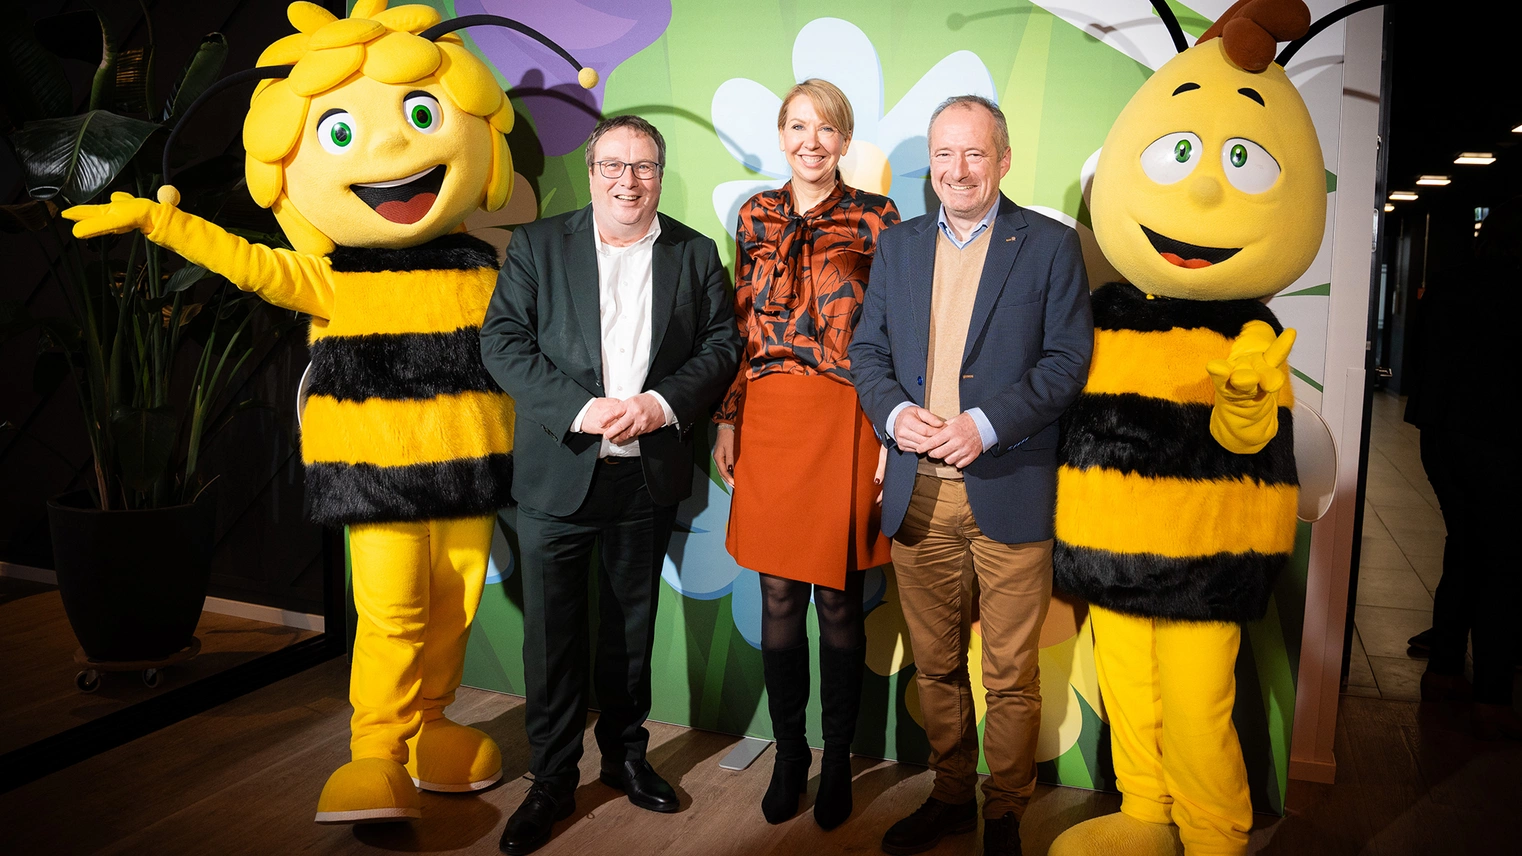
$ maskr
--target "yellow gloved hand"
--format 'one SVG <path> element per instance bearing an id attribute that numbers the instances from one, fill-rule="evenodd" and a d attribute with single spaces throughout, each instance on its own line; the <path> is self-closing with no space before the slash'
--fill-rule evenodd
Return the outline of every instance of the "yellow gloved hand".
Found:
<path id="1" fill-rule="evenodd" d="M 61 212 L 62 217 L 75 221 L 72 231 L 76 238 L 86 239 L 109 234 L 121 234 L 135 230 L 150 233 L 167 219 L 179 201 L 179 194 L 172 187 L 166 186 L 159 191 L 159 202 L 136 197 L 124 192 L 113 193 L 108 203 L 102 204 L 74 206 Z"/>
<path id="2" fill-rule="evenodd" d="M 1210 423 L 1211 434 L 1225 449 L 1240 454 L 1253 454 L 1265 447 L 1278 432 L 1278 394 L 1288 378 L 1284 364 L 1296 338 L 1294 329 L 1286 329 L 1283 334 L 1276 336 L 1271 326 L 1261 320 L 1246 323 L 1226 359 L 1211 360 L 1206 367 L 1216 391 L 1215 402 Z"/>

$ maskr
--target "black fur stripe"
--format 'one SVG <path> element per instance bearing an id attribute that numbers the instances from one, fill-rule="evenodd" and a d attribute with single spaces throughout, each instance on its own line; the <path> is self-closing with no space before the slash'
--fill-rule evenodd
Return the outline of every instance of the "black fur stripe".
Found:
<path id="1" fill-rule="evenodd" d="M 319 339 L 311 345 L 311 374 L 309 378 L 309 394 L 358 401 L 374 398 L 393 400 L 424 400 L 443 395 L 474 391 L 502 392 L 481 361 L 479 328 L 471 326 L 448 333 L 374 334 L 355 336 L 332 336 Z"/>
<path id="2" fill-rule="evenodd" d="M 1106 609 L 1139 616 L 1175 620 L 1247 623 L 1263 617 L 1276 580 L 1291 558 L 1290 554 L 1222 553 L 1210 556 L 1178 558 L 1149 554 L 1128 554 L 1071 545 L 1059 540 L 1055 545 L 1053 559 L 1055 587 Z"/>
<path id="3" fill-rule="evenodd" d="M 446 235 L 419 246 L 396 249 L 339 246 L 329 255 L 333 269 L 338 272 L 398 272 L 432 270 L 472 270 L 486 268 L 496 270 L 500 267 L 495 248 L 483 240 L 461 233 Z"/>
<path id="4" fill-rule="evenodd" d="M 1247 321 L 1259 320 L 1270 324 L 1276 334 L 1282 333 L 1283 327 L 1266 305 L 1257 300 L 1200 301 L 1160 297 L 1149 299 L 1141 290 L 1127 283 L 1110 283 L 1093 292 L 1091 302 L 1096 329 L 1158 332 L 1178 328 L 1211 330 L 1229 338 L 1236 338 Z"/>
<path id="5" fill-rule="evenodd" d="M 1204 481 L 1250 477 L 1265 485 L 1297 485 L 1298 480 L 1293 443 L 1292 408 L 1278 407 L 1279 433 L 1257 454 L 1236 454 L 1225 449 L 1210 436 L 1211 407 L 1204 404 L 1175 402 L 1131 393 L 1117 394 L 1081 394 L 1062 416 L 1058 462 L 1082 470 L 1100 467 L 1152 478 L 1162 477 Z"/>
<path id="6" fill-rule="evenodd" d="M 321 525 L 336 526 L 358 523 L 410 522 L 484 515 L 511 505 L 512 454 L 494 454 L 485 457 L 391 467 L 364 464 L 319 463 L 306 465 L 306 512 L 309 519 Z"/>

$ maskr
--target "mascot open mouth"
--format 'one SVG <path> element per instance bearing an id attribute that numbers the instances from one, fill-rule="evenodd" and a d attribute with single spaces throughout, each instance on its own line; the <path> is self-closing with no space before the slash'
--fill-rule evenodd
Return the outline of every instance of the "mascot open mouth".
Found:
<path id="1" fill-rule="evenodd" d="M 349 187 L 359 198 L 387 220 L 407 226 L 420 221 L 428 212 L 437 199 L 447 168 L 443 164 L 397 180 L 364 184 L 355 183 Z"/>
<path id="2" fill-rule="evenodd" d="M 1161 256 L 1171 264 L 1190 269 L 1204 268 L 1225 261 L 1239 252 L 1241 248 L 1214 248 L 1195 245 L 1162 235 L 1144 226 L 1140 226 L 1146 237 Z"/>

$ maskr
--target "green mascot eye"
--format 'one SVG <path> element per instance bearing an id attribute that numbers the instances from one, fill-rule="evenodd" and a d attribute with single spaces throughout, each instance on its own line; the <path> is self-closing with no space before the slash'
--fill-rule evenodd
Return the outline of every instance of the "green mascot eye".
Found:
<path id="1" fill-rule="evenodd" d="M 409 93 L 404 102 L 404 114 L 407 122 L 414 130 L 426 134 L 435 133 L 439 128 L 444 117 L 437 99 L 425 91 L 418 90 Z"/>
<path id="2" fill-rule="evenodd" d="M 323 148 L 332 154 L 344 154 L 354 142 L 357 136 L 358 127 L 350 113 L 340 110 L 331 110 L 320 119 L 317 129 L 318 140 Z"/>
<path id="3" fill-rule="evenodd" d="M 1238 190 L 1250 194 L 1263 193 L 1275 185 L 1282 170 L 1271 153 L 1257 143 L 1244 138 L 1230 138 L 1223 144 L 1220 155 L 1222 167 L 1229 183 Z"/>
<path id="4" fill-rule="evenodd" d="M 1187 139 L 1179 139 L 1174 148 L 1174 152 L 1175 160 L 1179 163 L 1184 163 L 1188 162 L 1192 154 L 1192 147 L 1191 142 Z"/>

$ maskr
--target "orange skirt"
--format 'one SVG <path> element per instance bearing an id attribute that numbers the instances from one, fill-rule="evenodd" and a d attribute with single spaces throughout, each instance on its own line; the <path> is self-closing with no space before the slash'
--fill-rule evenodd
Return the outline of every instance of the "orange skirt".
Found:
<path id="1" fill-rule="evenodd" d="M 749 382 L 736 440 L 735 483 L 725 544 L 739 566 L 776 576 L 843 590 L 846 572 L 874 567 L 890 562 L 890 544 L 880 530 L 879 486 L 874 483 L 880 445 L 851 385 L 820 375 L 774 374 Z"/>

